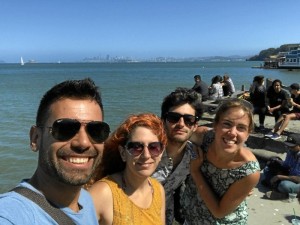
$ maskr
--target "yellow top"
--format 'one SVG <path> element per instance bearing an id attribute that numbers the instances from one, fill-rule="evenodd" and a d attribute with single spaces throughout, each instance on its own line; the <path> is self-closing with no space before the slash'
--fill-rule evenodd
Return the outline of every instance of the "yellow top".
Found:
<path id="1" fill-rule="evenodd" d="M 151 205 L 148 209 L 141 208 L 134 204 L 128 197 L 123 190 L 111 177 L 106 177 L 100 180 L 108 184 L 112 192 L 113 198 L 113 225 L 158 225 L 162 224 L 161 218 L 162 202 L 161 192 L 159 182 L 153 178 L 149 178 L 151 183 L 153 187 L 153 196 Z"/>

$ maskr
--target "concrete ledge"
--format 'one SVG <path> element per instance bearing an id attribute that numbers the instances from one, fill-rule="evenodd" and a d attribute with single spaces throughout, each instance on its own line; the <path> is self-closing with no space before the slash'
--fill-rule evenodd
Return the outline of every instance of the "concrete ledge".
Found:
<path id="1" fill-rule="evenodd" d="M 279 157 L 284 160 L 286 156 L 286 153 L 281 153 L 283 154 L 278 153 L 274 153 L 274 152 L 263 149 L 251 149 L 251 150 L 256 157 L 260 164 L 260 168 L 262 169 L 266 166 L 266 162 L 271 158 L 269 157 L 273 157 L 275 156 Z"/>
<path id="2" fill-rule="evenodd" d="M 256 149 L 263 149 L 268 150 L 274 153 L 282 154 L 286 152 L 286 148 L 283 142 L 284 141 L 281 141 L 273 140 L 269 138 L 261 137 L 254 135 L 250 135 L 246 143 L 249 148 Z"/>

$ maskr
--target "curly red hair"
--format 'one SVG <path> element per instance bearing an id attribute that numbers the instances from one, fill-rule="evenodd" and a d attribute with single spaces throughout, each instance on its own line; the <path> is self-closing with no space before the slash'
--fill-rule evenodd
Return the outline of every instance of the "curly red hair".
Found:
<path id="1" fill-rule="evenodd" d="M 96 169 L 92 178 L 89 182 L 88 186 L 92 184 L 98 180 L 110 174 L 122 171 L 125 169 L 126 162 L 122 161 L 118 147 L 121 146 L 125 146 L 133 130 L 137 127 L 145 127 L 151 130 L 157 137 L 160 142 L 166 147 L 167 141 L 167 137 L 164 128 L 162 120 L 156 115 L 151 113 L 143 113 L 141 114 L 133 114 L 128 117 L 110 136 L 104 143 L 104 148 L 102 160 L 100 164 Z"/>

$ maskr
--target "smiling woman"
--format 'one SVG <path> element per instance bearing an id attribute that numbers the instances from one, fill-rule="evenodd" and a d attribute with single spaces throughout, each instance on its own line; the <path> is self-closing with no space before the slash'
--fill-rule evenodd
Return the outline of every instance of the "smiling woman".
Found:
<path id="1" fill-rule="evenodd" d="M 191 177 L 188 178 L 187 185 L 182 201 L 184 207 L 186 223 L 184 223 L 189 225 L 194 224 L 247 224 L 247 208 L 245 200 L 247 196 L 259 181 L 260 173 L 259 164 L 252 152 L 244 146 L 245 142 L 253 128 L 253 120 L 252 109 L 248 107 L 244 102 L 238 99 L 234 99 L 229 101 L 224 101 L 217 111 L 214 123 L 214 129 L 205 134 L 201 148 L 198 152 L 198 158 L 191 160 Z M 199 197 L 195 198 L 196 194 Z"/>
<path id="2" fill-rule="evenodd" d="M 102 161 L 90 183 L 92 186 L 88 189 L 94 200 L 96 210 L 100 224 L 109 225 L 128 224 L 134 221 L 134 224 L 148 224 L 150 225 L 165 224 L 165 198 L 164 189 L 158 181 L 150 177 L 160 162 L 167 140 L 162 121 L 155 114 L 145 114 L 131 115 L 121 124 L 105 143 L 105 147 Z"/>

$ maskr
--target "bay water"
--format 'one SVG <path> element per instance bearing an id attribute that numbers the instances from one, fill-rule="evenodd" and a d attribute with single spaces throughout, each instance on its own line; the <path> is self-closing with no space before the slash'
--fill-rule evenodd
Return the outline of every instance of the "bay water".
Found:
<path id="1" fill-rule="evenodd" d="M 261 62 L 246 62 L 201 62 L 155 63 L 76 63 L 44 64 L 40 63 L 20 65 L 16 64 L 0 64 L 0 116 L 1 120 L 0 139 L 0 193 L 13 188 L 21 179 L 31 177 L 36 167 L 38 154 L 31 151 L 29 145 L 29 129 L 35 122 L 36 111 L 40 100 L 43 94 L 54 85 L 68 79 L 79 79 L 91 77 L 100 88 L 102 95 L 105 113 L 104 119 L 110 126 L 113 131 L 130 113 L 150 112 L 160 115 L 160 108 L 163 98 L 177 87 L 192 87 L 194 83 L 193 75 L 200 74 L 205 83 L 210 84 L 212 76 L 228 73 L 238 90 L 244 84 L 246 91 L 250 86 L 255 75 L 262 75 L 271 79 L 280 79 L 286 86 L 294 82 L 300 82 L 300 70 L 293 71 L 273 69 L 262 69 L 252 68 L 252 66 L 259 66 Z"/>

